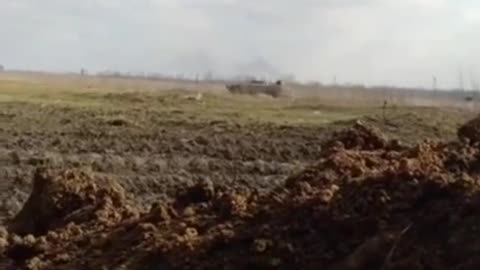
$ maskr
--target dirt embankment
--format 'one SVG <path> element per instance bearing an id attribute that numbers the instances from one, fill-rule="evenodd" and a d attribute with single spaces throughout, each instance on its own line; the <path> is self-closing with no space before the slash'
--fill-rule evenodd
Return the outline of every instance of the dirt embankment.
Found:
<path id="1" fill-rule="evenodd" d="M 8 269 L 269 269 L 480 269 L 480 146 L 472 140 L 443 143 L 424 142 L 413 147 L 406 147 L 397 141 L 390 141 L 378 132 L 360 123 L 351 128 L 335 134 L 323 147 L 316 164 L 287 179 L 286 184 L 264 195 L 246 188 L 219 186 L 207 180 L 199 181 L 178 191 L 172 202 L 158 202 L 145 209 L 132 201 L 123 189 L 112 180 L 100 178 L 94 174 L 75 171 L 39 171 L 35 174 L 33 191 L 22 210 L 6 228 L 0 231 L 0 245 L 3 266 Z"/>

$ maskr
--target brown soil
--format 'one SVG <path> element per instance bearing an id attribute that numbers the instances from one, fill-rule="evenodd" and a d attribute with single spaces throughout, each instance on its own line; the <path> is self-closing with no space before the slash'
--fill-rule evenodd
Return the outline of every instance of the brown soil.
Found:
<path id="1" fill-rule="evenodd" d="M 205 122 L 165 120 L 161 114 L 153 111 L 131 111 L 120 117 L 113 113 L 103 116 L 101 111 L 87 111 L 76 109 L 10 105 L 5 105 L 0 110 L 13 117 L 0 125 L 0 220 L 11 218 L 18 212 L 30 194 L 35 171 L 37 167 L 46 167 L 54 169 L 88 169 L 99 175 L 115 178 L 126 192 L 135 195 L 135 199 L 140 203 L 150 204 L 159 200 L 168 200 L 175 195 L 179 187 L 189 185 L 198 180 L 207 180 L 219 185 L 230 186 L 239 185 L 265 193 L 274 188 L 281 185 L 287 176 L 301 169 L 319 158 L 320 149 L 326 133 L 324 126 L 301 127 L 273 124 L 239 124 L 229 121 L 213 121 Z M 135 124 L 115 125 L 104 119 L 122 119 Z"/>
<path id="2" fill-rule="evenodd" d="M 228 185 L 200 177 L 194 182 L 172 189 L 170 199 L 157 201 L 146 209 L 130 199 L 127 191 L 110 178 L 80 170 L 39 170 L 34 175 L 33 191 L 22 210 L 4 230 L 0 230 L 0 245 L 4 269 L 254 269 L 480 269 L 480 239 L 479 235 L 480 207 L 479 147 L 462 142 L 436 143 L 427 141 L 412 147 L 406 147 L 396 141 L 388 141 L 385 136 L 358 122 L 353 128 L 336 134 L 323 146 L 308 147 L 304 156 L 314 155 L 318 162 L 266 191 L 247 185 Z M 252 148 L 259 154 L 262 148 Z"/>
<path id="3" fill-rule="evenodd" d="M 458 133 L 457 133 L 460 140 L 464 140 L 473 143 L 479 143 L 480 141 L 480 117 L 476 117 L 468 122 L 458 129 Z"/>

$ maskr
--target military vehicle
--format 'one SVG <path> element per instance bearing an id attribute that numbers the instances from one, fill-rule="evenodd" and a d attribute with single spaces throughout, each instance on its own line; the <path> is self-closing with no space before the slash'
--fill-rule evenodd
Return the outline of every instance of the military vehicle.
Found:
<path id="1" fill-rule="evenodd" d="M 261 80 L 251 80 L 249 81 L 231 84 L 227 84 L 226 87 L 229 92 L 233 94 L 242 94 L 257 95 L 261 94 L 268 95 L 274 97 L 279 97 L 282 93 L 282 81 L 278 80 L 274 83 L 269 83 L 265 81 Z"/>

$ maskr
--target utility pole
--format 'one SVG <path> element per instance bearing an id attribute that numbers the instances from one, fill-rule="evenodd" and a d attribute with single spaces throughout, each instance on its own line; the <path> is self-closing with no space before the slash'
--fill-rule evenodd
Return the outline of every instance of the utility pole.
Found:
<path id="1" fill-rule="evenodd" d="M 432 86 L 433 94 L 433 98 L 436 99 L 438 95 L 437 94 L 437 79 L 435 75 L 433 75 L 432 78 Z"/>
<path id="2" fill-rule="evenodd" d="M 471 88 L 472 91 L 475 91 L 476 89 L 476 84 L 473 74 L 472 70 L 469 71 L 469 76 Z"/>
<path id="3" fill-rule="evenodd" d="M 464 91 L 464 82 L 463 73 L 461 69 L 459 71 L 459 90 Z"/>

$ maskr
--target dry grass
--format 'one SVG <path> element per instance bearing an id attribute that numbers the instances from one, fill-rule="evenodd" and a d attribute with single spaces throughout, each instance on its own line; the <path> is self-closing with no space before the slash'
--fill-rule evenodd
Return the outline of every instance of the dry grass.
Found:
<path id="1" fill-rule="evenodd" d="M 364 117 L 381 118 L 384 97 L 377 90 L 373 91 L 362 89 L 353 90 L 345 89 L 341 91 L 325 88 L 320 91 L 310 88 L 298 86 L 288 86 L 289 97 L 275 99 L 265 96 L 231 95 L 219 84 L 147 80 L 143 79 L 119 79 L 72 75 L 58 75 L 34 73 L 0 73 L 0 102 L 5 103 L 19 102 L 92 109 L 98 112 L 121 112 L 127 110 L 144 110 L 157 112 L 166 119 L 196 121 L 229 120 L 239 122 L 270 122 L 280 124 L 324 124 Z M 429 116 L 427 125 L 431 123 L 440 124 L 454 117 L 455 123 L 476 109 L 476 103 L 469 113 L 459 109 L 455 100 L 436 99 L 428 100 L 423 93 L 419 98 L 410 94 L 391 92 L 389 96 L 388 116 L 399 121 L 403 118 L 408 119 L 413 117 L 403 117 L 404 114 L 418 115 L 422 119 Z M 202 99 L 191 98 L 192 94 L 202 93 Z"/>

